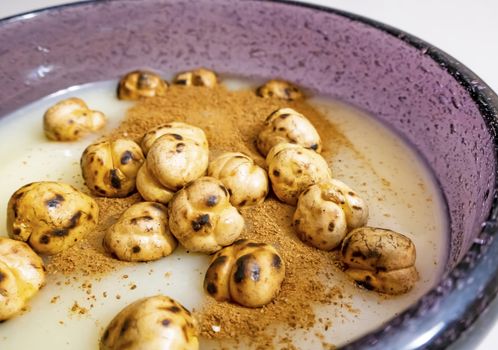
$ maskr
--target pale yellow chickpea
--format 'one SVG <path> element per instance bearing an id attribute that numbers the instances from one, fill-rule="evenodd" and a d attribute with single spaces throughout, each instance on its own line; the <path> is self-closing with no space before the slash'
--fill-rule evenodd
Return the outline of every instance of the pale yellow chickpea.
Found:
<path id="1" fill-rule="evenodd" d="M 7 214 L 7 225 L 9 236 L 14 239 L 27 242 L 38 254 L 56 254 L 70 247 L 80 240 L 95 227 L 98 221 L 99 209 L 94 199 L 71 186 L 63 183 L 53 182 L 35 182 L 22 187 L 15 192 L 9 200 Z"/>
<path id="2" fill-rule="evenodd" d="M 78 98 L 69 98 L 59 102 L 52 106 L 44 113 L 43 124 L 45 134 L 48 139 L 56 141 L 74 141 L 83 137 L 92 132 L 98 131 L 104 127 L 106 123 L 106 117 L 102 112 L 91 110 L 84 101 Z"/>

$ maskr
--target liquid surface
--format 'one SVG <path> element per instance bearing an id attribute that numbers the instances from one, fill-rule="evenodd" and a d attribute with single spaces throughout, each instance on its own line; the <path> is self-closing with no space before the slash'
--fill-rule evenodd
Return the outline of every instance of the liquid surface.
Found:
<path id="1" fill-rule="evenodd" d="M 317 322 L 316 329 L 309 331 L 298 330 L 293 333 L 294 345 L 303 348 L 321 348 L 324 343 L 341 345 L 378 327 L 413 303 L 436 283 L 440 276 L 445 263 L 447 242 L 447 225 L 443 201 L 431 176 L 420 159 L 399 137 L 363 112 L 338 102 L 320 98 L 312 98 L 309 102 L 325 115 L 354 144 L 354 148 L 340 146 L 328 160 L 334 177 L 345 182 L 362 195 L 369 205 L 370 211 L 369 225 L 391 229 L 409 236 L 414 242 L 417 249 L 417 266 L 421 279 L 410 293 L 398 297 L 388 298 L 357 288 L 347 279 L 330 282 L 339 284 L 351 298 L 349 310 L 342 310 L 338 316 L 336 306 L 318 306 L 315 315 L 331 321 L 327 331 Z M 143 263 L 121 269 L 98 280 L 90 281 L 86 278 L 69 281 L 63 276 L 49 275 L 47 284 L 31 302 L 27 312 L 0 325 L 0 349 L 97 349 L 102 330 L 123 307 L 141 297 L 166 293 L 190 309 L 200 308 L 204 297 L 202 284 L 209 257 L 199 254 L 188 254 L 179 248 L 170 256 L 152 263 Z M 29 182 L 47 180 L 62 181 L 83 189 L 79 160 L 84 148 L 95 139 L 117 126 L 132 103 L 119 101 L 114 97 L 116 82 L 102 82 L 63 91 L 18 110 L 0 122 L 0 138 L 4 146 L 0 151 L 0 158 L 3 162 L 0 171 L 0 226 L 5 227 L 7 202 L 13 192 Z M 86 101 L 90 108 L 102 111 L 109 117 L 109 123 L 102 132 L 73 143 L 50 142 L 43 136 L 42 119 L 44 111 L 54 103 L 68 97 L 79 97 Z M 225 85 L 233 89 L 246 88 L 247 84 L 228 78 Z M 202 348 L 218 348 L 216 343 L 205 342 Z M 322 140 L 331 147 L 335 147 L 334 140 Z M 316 336 L 316 332 L 322 333 L 323 337 Z M 4 228 L 0 235 L 7 235 Z"/>

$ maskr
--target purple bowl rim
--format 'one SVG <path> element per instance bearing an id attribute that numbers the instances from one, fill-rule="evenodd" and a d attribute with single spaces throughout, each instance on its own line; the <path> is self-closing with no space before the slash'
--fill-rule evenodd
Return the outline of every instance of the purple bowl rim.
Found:
<path id="1" fill-rule="evenodd" d="M 276 3 L 282 5 L 305 8 L 341 16 L 351 20 L 362 23 L 393 36 L 418 50 L 422 50 L 439 66 L 454 78 L 467 92 L 478 108 L 493 141 L 495 164 L 495 182 L 493 188 L 493 201 L 488 217 L 482 224 L 482 230 L 460 262 L 434 287 L 409 308 L 377 329 L 340 348 L 343 349 L 369 349 L 373 348 L 398 349 L 446 348 L 463 334 L 487 308 L 498 292 L 498 265 L 491 269 L 482 263 L 483 257 L 498 251 L 498 241 L 494 237 L 498 229 L 498 95 L 475 73 L 453 57 L 430 43 L 404 31 L 376 20 L 346 11 L 320 5 L 305 3 L 294 0 L 241 0 L 255 2 Z M 117 3 L 121 0 L 81 0 L 81 1 L 46 7 L 9 16 L 0 19 L 0 27 L 12 21 L 28 21 L 35 15 L 53 11 L 104 3 Z M 433 322 L 441 321 L 444 325 L 432 333 L 430 338 L 414 347 L 408 343 L 394 348 L 391 343 L 391 337 L 398 332 L 412 332 L 414 328 L 420 330 L 424 324 L 436 324 Z M 443 312 L 435 316 L 424 316 L 424 312 L 436 305 L 444 307 L 444 302 L 441 298 L 451 293 L 455 295 L 461 307 L 457 313 L 448 314 Z M 458 287 L 458 281 L 468 276 L 480 268 L 491 271 L 473 282 L 481 292 L 477 297 L 463 294 L 463 289 Z M 407 321 L 413 323 L 408 328 Z"/>

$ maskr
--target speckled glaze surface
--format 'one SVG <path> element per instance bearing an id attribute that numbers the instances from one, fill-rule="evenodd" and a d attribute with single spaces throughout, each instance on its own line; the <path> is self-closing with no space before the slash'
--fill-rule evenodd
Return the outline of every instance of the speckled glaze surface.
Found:
<path id="1" fill-rule="evenodd" d="M 364 109 L 392 127 L 419 151 L 434 172 L 447 202 L 451 228 L 451 244 L 446 278 L 418 303 L 381 329 L 349 345 L 351 349 L 363 348 L 406 349 L 446 346 L 466 330 L 497 292 L 498 242 L 493 239 L 496 229 L 496 202 L 490 214 L 495 194 L 497 96 L 471 72 L 447 55 L 419 40 L 392 28 L 352 15 L 321 8 L 269 1 L 174 1 L 152 0 L 144 2 L 121 0 L 92 2 L 60 7 L 0 21 L 0 84 L 0 116 L 48 94 L 72 85 L 120 77 L 124 73 L 136 67 L 175 71 L 201 66 L 210 67 L 219 72 L 251 77 L 280 77 L 293 81 L 319 93 L 334 97 Z"/>

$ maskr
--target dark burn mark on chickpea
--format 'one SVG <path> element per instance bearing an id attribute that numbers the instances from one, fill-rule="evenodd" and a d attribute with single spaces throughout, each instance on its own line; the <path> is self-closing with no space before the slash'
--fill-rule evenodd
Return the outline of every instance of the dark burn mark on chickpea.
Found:
<path id="1" fill-rule="evenodd" d="M 358 280 L 359 281 L 355 281 L 359 286 L 363 287 L 368 290 L 373 290 L 374 288 L 368 281 L 364 281 Z M 369 277 L 368 275 L 367 277 Z"/>
<path id="2" fill-rule="evenodd" d="M 48 244 L 50 241 L 50 237 L 47 235 L 42 235 L 40 238 L 39 242 L 42 244 Z"/>
<path id="3" fill-rule="evenodd" d="M 212 207 L 214 207 L 218 202 L 218 196 L 215 195 L 211 195 L 207 198 L 206 202 L 207 206 Z"/>
<path id="4" fill-rule="evenodd" d="M 4 280 L 6 276 L 1 271 L 0 274 L 0 283 Z"/>
<path id="5" fill-rule="evenodd" d="M 244 206 L 247 202 L 248 201 L 244 200 L 239 203 L 240 206 Z"/>
<path id="6" fill-rule="evenodd" d="M 348 195 L 349 195 L 354 197 L 356 194 L 354 192 L 350 191 L 349 190 Z"/>
<path id="7" fill-rule="evenodd" d="M 178 313 L 182 310 L 177 306 L 175 305 L 170 307 L 169 306 L 168 310 L 174 313 Z"/>
<path id="8" fill-rule="evenodd" d="M 185 79 L 177 79 L 179 80 L 175 80 L 175 84 L 180 85 L 185 85 L 187 84 L 187 80 Z"/>
<path id="9" fill-rule="evenodd" d="M 206 287 L 207 292 L 211 295 L 212 295 L 216 294 L 218 290 L 217 289 L 216 285 L 214 283 L 210 282 L 209 282 Z"/>
<path id="10" fill-rule="evenodd" d="M 367 256 L 362 253 L 364 252 L 359 251 L 355 251 L 352 253 L 352 257 L 356 257 L 354 258 L 358 257 L 363 259 L 367 259 Z"/>
<path id="11" fill-rule="evenodd" d="M 354 205 L 351 207 L 356 210 L 361 210 L 362 208 L 358 206 Z"/>
<path id="12" fill-rule="evenodd" d="M 294 220 L 294 225 L 297 226 L 300 224 L 300 220 L 299 219 L 295 219 L 297 220 Z"/>
<path id="13" fill-rule="evenodd" d="M 318 144 L 314 144 L 310 146 L 310 149 L 314 150 L 315 152 L 318 148 Z"/>
<path id="14" fill-rule="evenodd" d="M 136 254 L 140 252 L 141 250 L 142 249 L 138 246 L 134 246 L 132 249 L 132 252 Z"/>
<path id="15" fill-rule="evenodd" d="M 138 77 L 137 84 L 138 89 L 145 89 L 151 87 L 151 84 L 150 77 L 147 73 L 143 72 L 141 73 L 140 73 Z"/>
<path id="16" fill-rule="evenodd" d="M 279 126 L 278 131 L 282 131 L 282 132 L 286 130 L 286 128 L 282 127 L 280 127 Z"/>
<path id="17" fill-rule="evenodd" d="M 281 267 L 282 263 L 282 261 L 279 255 L 275 254 L 273 254 L 272 261 L 272 265 L 274 268 L 279 269 Z"/>
<path id="18" fill-rule="evenodd" d="M 233 158 L 244 159 L 247 157 L 241 155 L 237 155 Z"/>
<path id="19" fill-rule="evenodd" d="M 195 230 L 193 231 L 198 231 L 202 229 L 203 226 L 209 223 L 209 215 L 207 214 L 201 214 L 203 215 L 199 215 L 195 221 L 192 221 L 192 228 Z"/>
<path id="20" fill-rule="evenodd" d="M 82 211 L 78 211 L 71 217 L 69 227 L 68 225 L 67 229 L 72 229 L 76 227 L 77 226 L 80 219 L 82 215 Z"/>
<path id="21" fill-rule="evenodd" d="M 111 168 L 110 173 L 111 186 L 116 189 L 121 189 L 121 181 L 118 176 L 117 171 L 117 169 L 112 169 Z"/>
<path id="22" fill-rule="evenodd" d="M 51 232 L 51 235 L 57 237 L 63 237 L 68 235 L 69 234 L 69 230 L 65 228 L 61 229 L 56 229 Z"/>
<path id="23" fill-rule="evenodd" d="M 281 115 L 280 116 L 281 119 L 285 119 L 291 115 L 291 114 L 286 113 Z"/>
<path id="24" fill-rule="evenodd" d="M 16 235 L 20 235 L 21 231 L 21 229 L 16 227 L 16 228 L 13 229 L 13 234 Z"/>
<path id="25" fill-rule="evenodd" d="M 254 262 L 250 262 L 253 258 L 252 254 L 247 254 L 237 259 L 236 264 L 237 269 L 234 275 L 234 280 L 237 284 L 241 282 L 247 277 L 256 282 L 259 281 L 260 275 L 260 268 L 258 264 Z"/>
<path id="26" fill-rule="evenodd" d="M 226 263 L 228 259 L 228 257 L 222 255 L 218 257 L 211 263 L 210 268 L 214 268 L 220 265 L 222 265 Z"/>
<path id="27" fill-rule="evenodd" d="M 278 170 L 274 170 L 273 173 L 274 176 L 279 177 L 280 176 L 280 172 Z"/>
<path id="28" fill-rule="evenodd" d="M 377 266 L 376 269 L 376 273 L 381 272 L 387 272 L 387 268 L 383 266 Z"/>
<path id="29" fill-rule="evenodd" d="M 329 222 L 328 227 L 328 231 L 332 232 L 334 230 L 335 226 L 334 222 L 330 221 L 332 222 Z"/>
<path id="30" fill-rule="evenodd" d="M 162 326 L 167 327 L 168 327 L 171 322 L 171 320 L 167 319 L 163 319 L 161 322 Z"/>
<path id="31" fill-rule="evenodd" d="M 62 195 L 58 194 L 56 194 L 54 198 L 49 199 L 45 202 L 46 206 L 50 208 L 55 208 L 59 206 L 59 204 L 63 202 L 64 201 L 64 197 Z"/>
<path id="32" fill-rule="evenodd" d="M 160 204 L 156 203 L 152 203 L 151 206 L 154 207 L 154 208 L 162 211 L 163 209 L 163 208 Z"/>
<path id="33" fill-rule="evenodd" d="M 120 331 L 120 335 L 123 335 L 129 328 L 131 324 L 131 322 L 128 318 L 126 319 L 125 319 L 121 327 Z"/>
<path id="34" fill-rule="evenodd" d="M 152 217 L 148 215 L 144 215 L 144 216 L 132 218 L 130 221 L 130 222 L 132 225 L 136 225 L 138 222 L 142 220 L 147 221 L 152 221 L 153 219 Z"/>
<path id="35" fill-rule="evenodd" d="M 183 140 L 183 137 L 181 135 L 174 133 L 170 133 L 172 134 L 167 134 L 172 136 L 177 140 Z"/>
<path id="36" fill-rule="evenodd" d="M 185 143 L 181 143 L 183 142 L 179 143 L 176 146 L 176 151 L 177 153 L 181 153 L 184 149 L 185 147 Z"/>
<path id="37" fill-rule="evenodd" d="M 123 164 L 124 165 L 129 163 L 130 161 L 134 160 L 132 152 L 127 150 L 122 155 L 120 159 L 121 164 Z"/>

